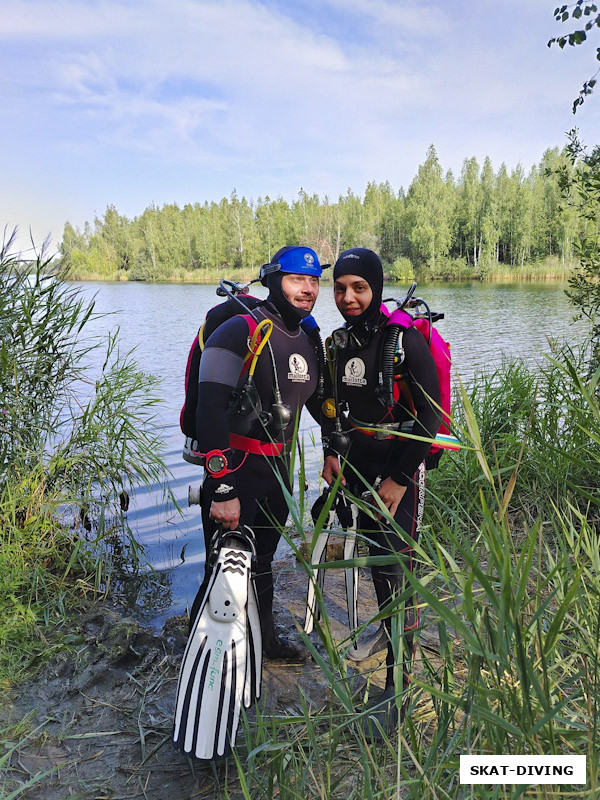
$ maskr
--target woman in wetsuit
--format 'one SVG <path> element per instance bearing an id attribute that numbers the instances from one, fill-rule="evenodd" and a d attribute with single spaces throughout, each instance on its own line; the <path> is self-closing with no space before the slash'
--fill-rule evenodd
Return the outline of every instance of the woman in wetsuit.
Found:
<path id="1" fill-rule="evenodd" d="M 335 375 L 339 420 L 349 445 L 343 481 L 356 496 L 365 492 L 365 482 L 373 487 L 402 531 L 402 535 L 363 513 L 359 519 L 359 528 L 369 540 L 369 549 L 372 556 L 392 555 L 389 564 L 373 566 L 371 571 L 380 611 L 404 590 L 404 572 L 396 554 L 401 554 L 405 564 L 412 570 L 412 542 L 417 541 L 423 513 L 425 481 L 425 458 L 431 444 L 415 439 L 402 439 L 395 435 L 402 424 L 412 422 L 413 435 L 434 438 L 441 423 L 439 384 L 435 364 L 425 338 L 414 328 L 408 327 L 402 334 L 404 382 L 411 396 L 395 391 L 392 403 L 386 402 L 381 389 L 382 352 L 388 318 L 382 313 L 383 269 L 379 258 L 371 249 L 355 248 L 341 253 L 333 269 L 335 304 L 347 323 L 336 339 Z M 385 690 L 372 704 L 373 713 L 365 718 L 365 731 L 374 741 L 393 731 L 398 721 L 394 680 L 394 649 L 399 652 L 398 643 L 392 640 L 392 616 L 385 619 L 387 653 Z M 402 652 L 403 690 L 408 686 L 417 620 L 412 598 L 407 599 L 402 627 L 404 638 Z M 323 424 L 325 447 L 323 477 L 329 485 L 340 471 L 339 453 L 331 445 L 340 440 L 331 436 L 332 424 L 329 420 Z M 390 435 L 372 430 L 389 426 Z"/>

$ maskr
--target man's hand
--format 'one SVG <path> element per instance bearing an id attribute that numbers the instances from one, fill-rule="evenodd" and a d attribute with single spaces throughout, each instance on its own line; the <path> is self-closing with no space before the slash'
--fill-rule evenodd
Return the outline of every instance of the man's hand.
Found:
<path id="1" fill-rule="evenodd" d="M 229 529 L 234 530 L 238 527 L 241 509 L 239 498 L 235 498 L 222 502 L 212 501 L 209 513 L 210 518 L 221 524 L 224 529 Z"/>
<path id="2" fill-rule="evenodd" d="M 338 457 L 329 455 L 325 458 L 322 473 L 323 478 L 328 485 L 331 485 L 340 472 L 341 469 Z M 346 485 L 346 480 L 342 475 L 341 482 L 342 485 Z"/>
<path id="3" fill-rule="evenodd" d="M 378 491 L 379 496 L 388 510 L 392 518 L 394 517 L 398 507 L 408 487 L 399 485 L 388 476 L 382 483 Z"/>

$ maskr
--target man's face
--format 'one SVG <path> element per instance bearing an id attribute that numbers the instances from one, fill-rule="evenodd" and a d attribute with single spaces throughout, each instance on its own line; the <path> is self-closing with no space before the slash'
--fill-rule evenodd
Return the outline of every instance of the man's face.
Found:
<path id="1" fill-rule="evenodd" d="M 283 293 L 288 301 L 297 308 L 310 312 L 314 307 L 319 291 L 319 278 L 312 276 L 289 273 L 282 276 L 281 286 Z"/>

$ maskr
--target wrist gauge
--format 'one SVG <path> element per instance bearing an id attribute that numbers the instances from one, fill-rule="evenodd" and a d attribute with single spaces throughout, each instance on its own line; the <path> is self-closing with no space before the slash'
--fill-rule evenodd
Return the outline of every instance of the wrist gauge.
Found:
<path id="1" fill-rule="evenodd" d="M 210 475 L 214 478 L 223 477 L 227 471 L 227 460 L 222 452 L 218 451 L 213 451 L 213 452 L 206 454 L 205 466 Z"/>

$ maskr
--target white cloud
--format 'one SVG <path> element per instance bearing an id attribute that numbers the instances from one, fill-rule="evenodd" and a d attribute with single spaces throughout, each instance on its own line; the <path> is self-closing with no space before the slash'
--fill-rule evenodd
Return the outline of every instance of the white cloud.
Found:
<path id="1" fill-rule="evenodd" d="M 336 9 L 344 14 L 360 16 L 374 30 L 387 39 L 398 42 L 405 46 L 410 46 L 410 37 L 416 36 L 420 39 L 426 31 L 429 36 L 435 37 L 445 34 L 451 28 L 447 8 L 422 3 L 417 5 L 413 2 L 404 2 L 400 0 L 323 0 L 327 5 Z"/>
<path id="2" fill-rule="evenodd" d="M 418 88 L 416 76 L 403 75 L 400 65 L 386 54 L 378 55 L 355 45 L 350 52 L 330 36 L 316 34 L 283 16 L 247 2 L 232 2 L 217 6 L 183 1 L 168 4 L 156 2 L 149 6 L 119 7 L 114 20 L 108 12 L 110 3 L 96 4 L 101 23 L 93 29 L 90 9 L 71 3 L 43 3 L 28 12 L 37 19 L 34 35 L 41 35 L 45 21 L 52 17 L 49 38 L 79 33 L 68 50 L 56 46 L 45 59 L 45 83 L 54 102 L 93 120 L 97 127 L 89 149 L 97 142 L 149 152 L 164 158 L 205 159 L 207 144 L 202 135 L 210 128 L 210 138 L 237 150 L 239 158 L 262 149 L 269 142 L 268 158 L 288 157 L 290 147 L 302 149 L 303 142 L 324 142 L 332 132 L 339 132 L 347 147 L 371 142 L 374 130 L 382 130 L 376 118 L 385 119 L 403 98 L 406 103 Z M 168 84 L 178 81 L 197 82 L 197 88 L 184 96 L 169 97 Z M 12 30 L 24 36 L 24 24 L 12 19 Z M 24 79 L 33 84 L 37 77 L 32 73 Z M 112 35 L 118 30 L 118 44 L 113 44 Z"/>
<path id="3" fill-rule="evenodd" d="M 107 174 L 128 182 L 127 157 L 137 177 L 147 172 L 170 176 L 162 191 L 158 176 L 150 198 L 144 181 L 138 179 L 139 206 L 173 199 L 173 186 L 195 185 L 195 169 L 203 185 L 224 196 L 236 185 L 241 194 L 295 193 L 300 186 L 336 197 L 350 185 L 359 193 L 370 178 L 408 185 L 430 142 L 435 142 L 444 167 L 459 172 L 463 158 L 489 153 L 496 163 L 521 159 L 529 166 L 549 144 L 558 144 L 570 123 L 570 101 L 589 70 L 580 71 L 581 53 L 551 53 L 545 46 L 552 11 L 509 1 L 503 5 L 487 0 L 415 5 L 393 0 L 305 0 L 306 13 L 286 13 L 254 0 L 139 0 L 135 2 L 62 0 L 5 0 L 0 38 L 0 90 L 5 113 L 27 121 L 27 151 L 18 131 L 3 129 L 4 149 L 15 153 L 14 162 L 43 164 L 39 174 L 59 168 L 62 154 L 70 154 L 95 191 L 94 209 L 116 201 L 121 186 L 108 183 Z"/>

